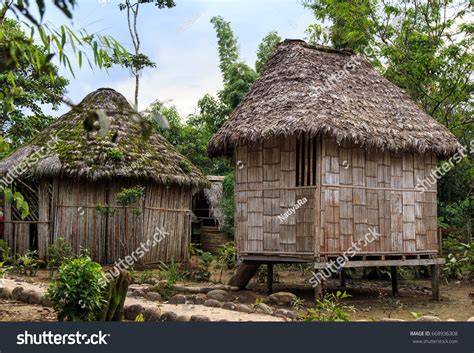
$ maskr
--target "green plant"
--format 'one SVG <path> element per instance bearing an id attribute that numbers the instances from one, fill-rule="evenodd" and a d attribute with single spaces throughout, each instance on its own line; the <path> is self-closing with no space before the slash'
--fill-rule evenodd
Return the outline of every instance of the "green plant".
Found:
<path id="1" fill-rule="evenodd" d="M 235 174 L 232 172 L 225 176 L 223 183 L 223 196 L 220 203 L 220 207 L 222 210 L 224 217 L 224 222 L 220 225 L 222 231 L 226 234 L 231 236 L 234 235 L 234 213 L 235 207 L 234 198 L 234 194 Z"/>
<path id="2" fill-rule="evenodd" d="M 112 206 L 108 205 L 97 204 L 95 207 L 96 211 L 101 214 L 106 216 L 110 216 L 114 214 L 115 210 Z"/>
<path id="3" fill-rule="evenodd" d="M 160 276 L 161 278 L 165 278 L 168 284 L 168 285 L 173 286 L 179 281 L 183 280 L 185 276 L 184 274 L 179 268 L 174 261 L 172 257 L 170 264 L 162 263 L 161 263 L 159 267 L 160 271 Z"/>
<path id="4" fill-rule="evenodd" d="M 132 212 L 134 215 L 138 216 L 142 214 L 142 210 L 139 208 L 134 208 L 133 207 Z"/>
<path id="5" fill-rule="evenodd" d="M 70 243 L 66 241 L 63 237 L 59 237 L 48 249 L 48 267 L 51 271 L 51 275 L 56 270 L 64 263 L 74 258 L 75 256 L 74 252 Z"/>
<path id="6" fill-rule="evenodd" d="M 452 279 L 458 280 L 467 279 L 473 276 L 474 272 L 474 243 L 468 244 L 463 243 L 460 241 L 458 236 L 450 236 L 443 242 L 443 246 L 446 250 L 450 251 L 446 257 L 446 263 L 442 268 L 442 275 L 445 280 Z"/>
<path id="7" fill-rule="evenodd" d="M 116 194 L 116 200 L 119 205 L 123 206 L 127 206 L 135 203 L 139 200 L 141 199 L 144 194 L 144 188 L 140 186 L 134 186 L 136 187 L 128 188 L 123 188 L 120 192 Z"/>
<path id="8" fill-rule="evenodd" d="M 220 268 L 221 269 L 219 279 L 219 283 L 222 279 L 222 276 L 224 269 L 230 270 L 235 268 L 236 266 L 236 251 L 234 242 L 228 242 L 228 243 L 221 247 L 219 250 L 217 257 L 217 262 Z"/>
<path id="9" fill-rule="evenodd" d="M 0 239 L 0 261 L 7 263 L 12 261 L 12 259 L 10 255 L 10 252 L 11 250 L 6 241 L 2 239 Z"/>
<path id="10" fill-rule="evenodd" d="M 192 170 L 192 166 L 190 162 L 184 159 L 182 159 L 179 164 L 180 168 L 187 174 L 189 174 Z"/>
<path id="11" fill-rule="evenodd" d="M 291 303 L 292 308 L 299 310 L 303 308 L 304 306 L 304 300 L 298 297 L 296 297 Z"/>
<path id="12" fill-rule="evenodd" d="M 349 321 L 349 314 L 345 311 L 354 311 L 354 308 L 351 306 L 342 305 L 341 300 L 351 296 L 345 292 L 338 291 L 336 294 L 332 293 L 326 294 L 323 299 L 317 300 L 315 308 L 308 309 L 308 313 L 303 317 L 304 321 L 309 322 L 316 321 L 327 322 L 344 321 Z"/>
<path id="13" fill-rule="evenodd" d="M 36 276 L 38 269 L 37 251 L 31 251 L 29 250 L 23 255 L 18 256 L 14 266 L 16 272 L 23 275 L 30 276 Z"/>
<path id="14" fill-rule="evenodd" d="M 134 321 L 137 322 L 145 322 L 144 315 L 141 313 L 137 315 Z"/>
<path id="15" fill-rule="evenodd" d="M 189 270 L 188 276 L 195 281 L 204 281 L 209 280 L 211 274 L 210 271 L 210 266 L 214 260 L 214 256 L 210 252 L 206 252 L 200 249 L 195 246 L 197 244 L 191 244 L 190 251 L 192 256 L 190 262 L 188 270 Z"/>
<path id="16" fill-rule="evenodd" d="M 153 272 L 149 270 L 145 270 L 139 275 L 134 275 L 134 282 L 140 284 L 151 284 L 153 279 Z"/>
<path id="17" fill-rule="evenodd" d="M 107 285 L 104 279 L 100 264 L 94 262 L 88 257 L 79 257 L 63 264 L 59 269 L 59 278 L 50 285 L 48 289 L 48 295 L 52 302 L 59 321 L 94 321 L 99 313 L 105 302 L 103 295 Z"/>
<path id="18" fill-rule="evenodd" d="M 123 152 L 117 148 L 112 148 L 107 150 L 107 154 L 108 154 L 110 158 L 117 160 L 122 160 L 123 158 Z"/>

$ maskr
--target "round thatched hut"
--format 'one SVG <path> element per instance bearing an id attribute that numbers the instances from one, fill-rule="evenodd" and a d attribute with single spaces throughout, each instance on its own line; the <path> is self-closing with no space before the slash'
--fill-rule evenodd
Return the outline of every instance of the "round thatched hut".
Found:
<path id="1" fill-rule="evenodd" d="M 362 57 L 351 52 L 311 46 L 300 40 L 286 40 L 280 44 L 259 79 L 209 143 L 210 156 L 232 156 L 240 167 L 236 169 L 235 201 L 236 205 L 235 222 L 237 250 L 241 260 L 258 263 L 285 262 L 315 262 L 315 268 L 325 268 L 331 260 L 350 251 L 345 267 L 367 266 L 438 265 L 442 260 L 437 258 L 439 243 L 437 235 L 436 183 L 423 183 L 436 167 L 437 158 L 459 153 L 461 146 L 450 132 L 423 111 L 405 92 L 388 81 Z M 375 240 L 364 243 L 365 237 L 370 232 L 380 234 Z M 352 253 L 354 244 L 360 249 Z"/>
<path id="2" fill-rule="evenodd" d="M 100 89 L 87 95 L 79 105 L 53 123 L 29 143 L 15 151 L 11 156 L 0 162 L 3 186 L 12 185 L 14 190 L 22 192 L 29 204 L 31 213 L 23 220 L 14 204 L 5 202 L 5 237 L 13 250 L 20 253 L 30 249 L 38 250 L 40 258 L 46 258 L 48 245 L 52 244 L 58 237 L 62 237 L 71 243 L 75 251 L 79 252 L 81 247 L 89 250 L 92 258 L 103 263 L 111 263 L 130 255 L 135 254 L 134 262 L 151 263 L 172 260 L 178 261 L 187 259 L 191 234 L 190 210 L 193 190 L 208 184 L 200 171 L 159 134 L 152 132 L 151 125 L 134 111 L 122 95 L 111 89 Z"/>

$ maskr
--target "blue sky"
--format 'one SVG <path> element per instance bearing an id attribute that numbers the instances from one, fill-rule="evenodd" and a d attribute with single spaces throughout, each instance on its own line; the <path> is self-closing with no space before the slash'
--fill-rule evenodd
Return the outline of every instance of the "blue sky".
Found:
<path id="1" fill-rule="evenodd" d="M 207 93 L 214 94 L 222 87 L 221 74 L 218 67 L 217 38 L 209 18 L 218 15 L 231 22 L 234 32 L 239 39 L 240 53 L 242 60 L 253 66 L 256 58 L 255 53 L 262 38 L 271 30 L 277 30 L 281 38 L 304 38 L 306 28 L 314 21 L 311 11 L 304 8 L 300 0 L 215 0 L 211 1 L 191 0 L 176 0 L 177 6 L 172 9 L 159 10 L 150 4 L 141 5 L 138 28 L 142 42 L 141 51 L 157 63 L 157 67 L 144 70 L 141 79 L 141 91 L 139 97 L 139 109 L 144 109 L 155 100 L 170 101 L 167 105 L 175 105 L 183 117 L 195 111 L 197 100 Z M 57 25 L 68 24 L 77 29 L 83 27 L 87 28 L 90 33 L 96 32 L 112 35 L 128 49 L 132 49 L 131 42 L 126 23 L 126 14 L 118 9 L 119 0 L 79 0 L 79 6 L 74 13 L 74 19 L 72 23 L 50 5 L 45 20 Z M 107 72 L 87 67 L 75 70 L 75 79 L 66 69 L 61 68 L 60 73 L 70 79 L 67 97 L 77 104 L 87 93 L 101 87 L 111 87 L 125 95 L 130 102 L 133 98 L 134 82 L 128 70 L 117 66 Z M 45 110 L 56 116 L 66 112 L 69 108 L 62 106 L 59 111 L 54 112 L 47 108 Z"/>

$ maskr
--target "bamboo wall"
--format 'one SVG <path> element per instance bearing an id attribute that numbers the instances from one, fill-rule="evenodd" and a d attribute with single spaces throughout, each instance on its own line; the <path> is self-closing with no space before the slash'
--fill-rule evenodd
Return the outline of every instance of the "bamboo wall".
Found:
<path id="1" fill-rule="evenodd" d="M 296 137 L 286 139 L 280 138 L 259 144 L 237 147 L 234 155 L 237 166 L 235 195 L 236 201 L 235 221 L 237 249 L 241 255 L 250 254 L 287 256 L 305 259 L 326 255 L 343 253 L 356 241 L 362 239 L 370 228 L 382 235 L 378 240 L 368 245 L 357 254 L 405 254 L 436 253 L 438 249 L 436 226 L 436 185 L 423 194 L 415 190 L 416 182 L 425 178 L 436 167 L 436 156 L 431 154 L 403 153 L 368 151 L 348 143 L 339 146 L 329 137 L 317 138 L 315 142 L 305 139 L 305 144 L 297 143 Z M 283 221 L 278 217 L 304 197 L 309 201 Z M 307 175 L 308 185 L 301 182 L 301 174 Z M 316 183 L 310 183 L 315 173 Z"/>
<path id="2" fill-rule="evenodd" d="M 140 262 L 146 264 L 174 260 L 179 262 L 188 258 L 191 233 L 190 214 L 192 191 L 190 187 L 168 187 L 146 182 L 119 181 L 109 182 L 102 181 L 94 183 L 68 179 L 56 179 L 52 181 L 41 181 L 39 188 L 39 214 L 40 222 L 35 224 L 38 228 L 38 251 L 41 258 L 45 258 L 47 249 L 60 236 L 70 242 L 75 252 L 79 253 L 81 247 L 89 250 L 92 258 L 102 263 L 112 263 L 130 254 L 148 240 L 152 241 L 158 229 L 170 234 L 145 253 Z M 23 253 L 29 249 L 30 227 L 32 223 L 18 222 L 9 224 L 5 231 L 7 238 L 14 247 L 15 253 Z M 145 197 L 141 203 L 127 207 L 117 205 L 115 195 L 123 189 L 137 185 L 145 186 Z M 107 215 L 96 210 L 98 204 L 114 207 L 113 214 Z M 7 209 L 12 208 L 8 204 Z"/>

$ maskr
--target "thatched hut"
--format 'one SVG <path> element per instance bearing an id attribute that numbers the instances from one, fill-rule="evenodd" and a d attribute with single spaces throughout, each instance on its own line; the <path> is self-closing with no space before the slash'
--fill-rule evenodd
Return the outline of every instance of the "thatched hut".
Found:
<path id="1" fill-rule="evenodd" d="M 344 267 L 372 266 L 437 265 L 440 245 L 437 235 L 437 194 L 435 182 L 425 188 L 418 183 L 431 175 L 437 163 L 437 156 L 443 157 L 459 153 L 461 146 L 451 133 L 427 114 L 401 89 L 389 82 L 362 57 L 351 52 L 312 46 L 300 40 L 286 40 L 280 44 L 259 79 L 209 143 L 210 156 L 232 156 L 240 168 L 236 168 L 235 203 L 236 245 L 240 259 L 246 262 L 266 263 L 277 262 L 314 262 L 316 269 L 325 268 L 331 259 L 343 254 L 372 230 L 381 235 L 361 249 L 345 263 Z"/>
<path id="2" fill-rule="evenodd" d="M 190 210 L 193 190 L 208 184 L 200 171 L 159 134 L 153 132 L 147 120 L 136 113 L 122 95 L 111 89 L 100 89 L 87 95 L 79 105 L 53 123 L 30 142 L 17 150 L 8 158 L 0 162 L 3 186 L 12 185 L 13 189 L 21 192 L 29 203 L 30 213 L 26 219 L 22 219 L 14 204 L 5 201 L 5 237 L 15 253 L 22 253 L 29 249 L 38 250 L 40 258 L 46 258 L 48 246 L 61 236 L 71 243 L 75 251 L 79 252 L 81 247 L 89 250 L 92 258 L 103 263 L 111 263 L 130 255 L 143 244 L 147 249 L 137 261 L 145 264 L 172 260 L 181 261 L 188 257 L 191 232 Z M 22 166 L 22 172 L 18 173 L 18 166 Z M 161 240 L 154 244 L 155 237 Z M 157 237 L 157 233 L 166 235 Z"/>

